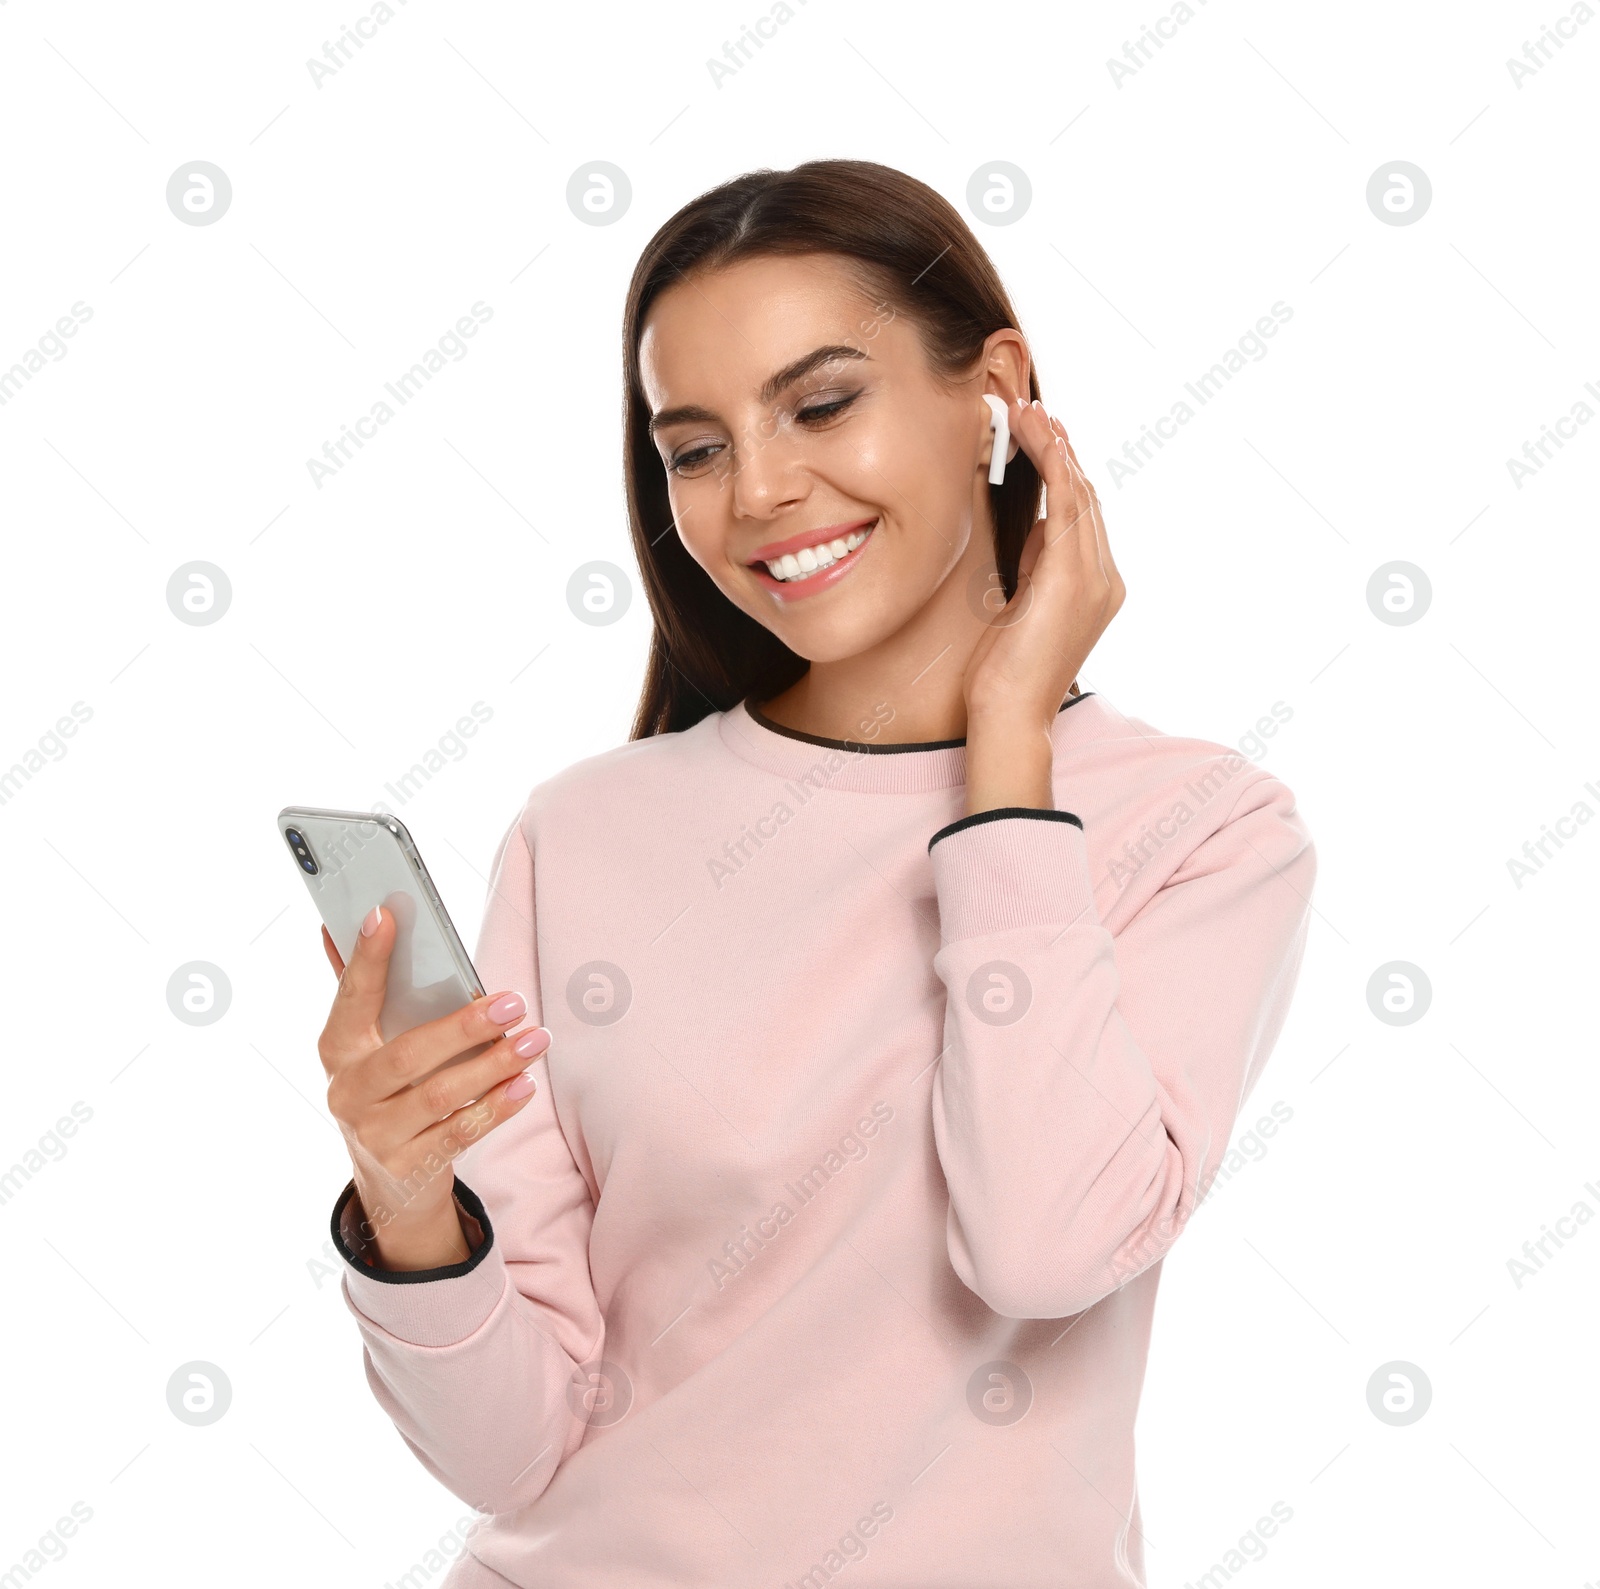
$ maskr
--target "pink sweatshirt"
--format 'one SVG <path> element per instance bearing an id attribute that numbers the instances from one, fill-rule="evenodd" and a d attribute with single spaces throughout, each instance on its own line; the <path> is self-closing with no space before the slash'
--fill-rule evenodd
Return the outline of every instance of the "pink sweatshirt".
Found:
<path id="1" fill-rule="evenodd" d="M 446 1581 L 454 1589 L 684 1589 L 972 1589 L 1145 1584 L 1133 1436 L 1162 1256 L 1213 1177 L 1285 1017 L 1304 946 L 1316 859 L 1289 788 L 1222 745 L 1164 735 L 1092 694 L 1072 698 L 1055 721 L 1055 811 L 1003 810 L 963 819 L 963 745 L 842 747 L 780 730 L 742 707 L 583 762 L 535 789 L 500 845 L 475 963 L 488 990 L 519 989 L 553 1037 L 531 1104 L 456 1160 L 456 1197 L 484 1232 L 468 1262 L 418 1275 L 369 1268 L 352 1186 L 332 1217 L 373 1391 L 417 1457 L 452 1493 L 488 1516 Z"/>

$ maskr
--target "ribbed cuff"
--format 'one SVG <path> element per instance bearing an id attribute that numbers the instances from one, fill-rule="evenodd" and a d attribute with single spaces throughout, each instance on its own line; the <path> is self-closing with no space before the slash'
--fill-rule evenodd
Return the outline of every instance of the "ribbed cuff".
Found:
<path id="1" fill-rule="evenodd" d="M 1080 821 L 1069 813 L 1019 808 L 1006 808 L 964 819 L 939 833 L 930 851 L 943 943 L 1019 928 L 1045 926 L 1100 925 L 1089 873 L 1087 847 Z"/>
<path id="2" fill-rule="evenodd" d="M 500 1301 L 509 1282 L 486 1211 L 478 1196 L 457 1177 L 452 1185 L 457 1206 L 482 1232 L 481 1242 L 465 1262 L 418 1271 L 388 1271 L 375 1266 L 372 1241 L 361 1229 L 364 1219 L 353 1179 L 339 1196 L 330 1221 L 333 1243 L 346 1265 L 344 1284 L 347 1299 L 355 1314 L 409 1344 L 432 1347 L 453 1345 L 465 1339 L 486 1321 Z"/>
<path id="3" fill-rule="evenodd" d="M 1083 825 L 1081 820 L 1075 813 L 1049 808 L 1021 807 L 1001 807 L 969 815 L 953 822 L 938 830 L 929 841 L 927 847 L 930 852 L 937 843 L 972 826 L 991 821 L 1018 817 L 1062 821 L 1075 825 L 1081 830 Z"/>

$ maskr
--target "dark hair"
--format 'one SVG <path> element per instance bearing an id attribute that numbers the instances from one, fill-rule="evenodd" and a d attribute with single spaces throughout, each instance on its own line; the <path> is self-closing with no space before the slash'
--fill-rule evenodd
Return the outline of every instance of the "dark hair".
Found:
<path id="1" fill-rule="evenodd" d="M 654 623 L 645 679 L 631 733 L 633 740 L 683 729 L 746 698 L 765 700 L 792 685 L 810 665 L 722 594 L 675 534 L 664 465 L 648 430 L 650 414 L 639 371 L 639 346 L 645 317 L 658 295 L 696 270 L 712 270 L 756 256 L 832 253 L 849 260 L 869 294 L 888 303 L 916 327 L 936 373 L 951 378 L 970 369 L 990 333 L 1019 323 L 993 263 L 954 207 L 925 183 L 878 163 L 820 159 L 783 171 L 763 169 L 741 175 L 698 196 L 672 216 L 649 241 L 632 275 L 624 317 L 624 474 L 632 537 Z M 1019 451 L 1000 486 L 990 488 L 997 566 L 1007 599 L 1014 593 L 1021 548 L 1040 510 L 1041 480 L 1027 453 Z M 1030 398 L 1040 395 L 1036 374 L 1030 368 Z"/>

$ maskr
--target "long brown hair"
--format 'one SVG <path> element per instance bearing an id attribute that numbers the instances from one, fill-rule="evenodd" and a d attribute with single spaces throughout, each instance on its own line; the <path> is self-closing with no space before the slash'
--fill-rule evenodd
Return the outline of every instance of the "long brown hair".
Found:
<path id="1" fill-rule="evenodd" d="M 645 679 L 631 734 L 633 740 L 683 729 L 748 697 L 765 700 L 792 685 L 810 665 L 722 594 L 675 534 L 664 465 L 648 430 L 650 412 L 640 377 L 639 350 L 644 320 L 657 295 L 695 271 L 717 269 L 754 256 L 835 253 L 850 262 L 867 290 L 917 327 L 932 367 L 945 380 L 970 370 L 990 333 L 1019 323 L 994 265 L 955 208 L 932 188 L 890 167 L 857 160 L 818 160 L 784 171 L 763 169 L 741 175 L 698 196 L 672 216 L 649 241 L 633 273 L 624 316 L 625 483 L 632 537 L 654 623 Z M 997 567 L 1008 599 L 1015 591 L 1020 550 L 1040 510 L 1041 480 L 1027 453 L 1019 451 L 1000 486 L 990 487 Z M 1030 398 L 1040 396 L 1036 374 L 1030 369 Z"/>

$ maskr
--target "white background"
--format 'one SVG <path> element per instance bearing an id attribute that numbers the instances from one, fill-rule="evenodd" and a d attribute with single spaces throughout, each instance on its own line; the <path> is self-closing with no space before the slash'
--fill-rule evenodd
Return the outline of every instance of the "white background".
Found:
<path id="1" fill-rule="evenodd" d="M 93 717 L 0 807 L 9 920 L 0 1169 L 21 1159 L 76 1101 L 93 1117 L 0 1207 L 4 1572 L 77 1501 L 93 1512 L 47 1583 L 380 1585 L 409 1570 L 464 1511 L 408 1454 L 363 1382 L 355 1323 L 315 1266 L 348 1164 L 324 1106 L 315 1043 L 333 989 L 311 907 L 272 826 L 286 802 L 367 808 L 477 701 L 494 714 L 467 750 L 401 808 L 471 944 L 493 847 L 534 783 L 625 738 L 649 631 L 642 598 L 616 626 L 586 627 L 566 607 L 567 577 L 589 559 L 632 567 L 620 492 L 619 324 L 626 279 L 646 239 L 683 201 L 740 170 L 841 154 L 897 165 L 961 205 L 980 164 L 1004 159 L 1029 175 L 1032 207 L 1012 226 L 972 220 L 1014 295 L 1045 389 L 1097 484 L 1130 595 L 1083 681 L 1155 727 L 1236 744 L 1279 701 L 1292 712 L 1265 758 L 1297 793 L 1321 855 L 1313 930 L 1292 1018 L 1240 1126 L 1281 1102 L 1293 1120 L 1202 1209 L 1167 1264 L 1138 1435 L 1150 1585 L 1182 1589 L 1282 1501 L 1294 1515 L 1242 1575 L 1253 1589 L 1371 1582 L 1565 1586 L 1600 1579 L 1594 1443 L 1597 1220 L 1517 1286 L 1506 1263 L 1578 1201 L 1600 1213 L 1591 983 L 1598 832 L 1586 825 L 1518 888 L 1506 862 L 1600 784 L 1592 673 L 1598 425 L 1588 425 L 1519 487 L 1505 463 L 1598 384 L 1593 139 L 1600 19 L 1518 86 L 1506 65 L 1564 4 L 1288 7 L 1213 0 L 1119 87 L 1105 64 L 1164 6 L 861 7 L 811 0 L 720 87 L 705 65 L 762 4 L 541 7 L 413 0 L 320 87 L 306 65 L 362 8 L 0 2 L 0 370 L 82 302 L 93 318 L 0 408 L 5 683 L 0 768 L 21 758 L 80 700 Z M 305 465 L 478 300 L 493 310 L 468 350 L 320 489 Z M 1136 476 L 1114 485 L 1106 462 L 1279 300 L 1293 317 L 1249 366 Z M 234 1398 L 220 1422 L 191 1428 L 167 1411 L 168 1376 L 192 1359 L 220 1366 Z M 565 201 L 569 177 L 599 159 L 629 174 L 632 205 L 613 226 L 580 225 Z M 164 199 L 169 176 L 198 159 L 225 170 L 234 196 L 215 225 L 181 225 Z M 189 1027 L 168 1011 L 167 979 L 190 960 L 223 968 L 233 996 L 221 1021 Z M 227 572 L 232 605 L 214 625 L 182 624 L 166 604 L 168 577 L 196 559 Z M 1395 959 L 1424 969 L 1433 1003 L 1413 1025 L 1387 1026 L 1368 1009 L 1368 978 Z M 1370 176 L 1399 159 L 1427 172 L 1433 202 L 1414 225 L 1382 224 L 1365 200 Z M 1395 1428 L 1368 1410 L 1368 1379 L 1393 1360 L 1417 1365 L 1433 1387 L 1426 1416 Z M 1415 624 L 1379 622 L 1366 584 L 1392 560 L 1425 570 L 1433 601 Z"/>

